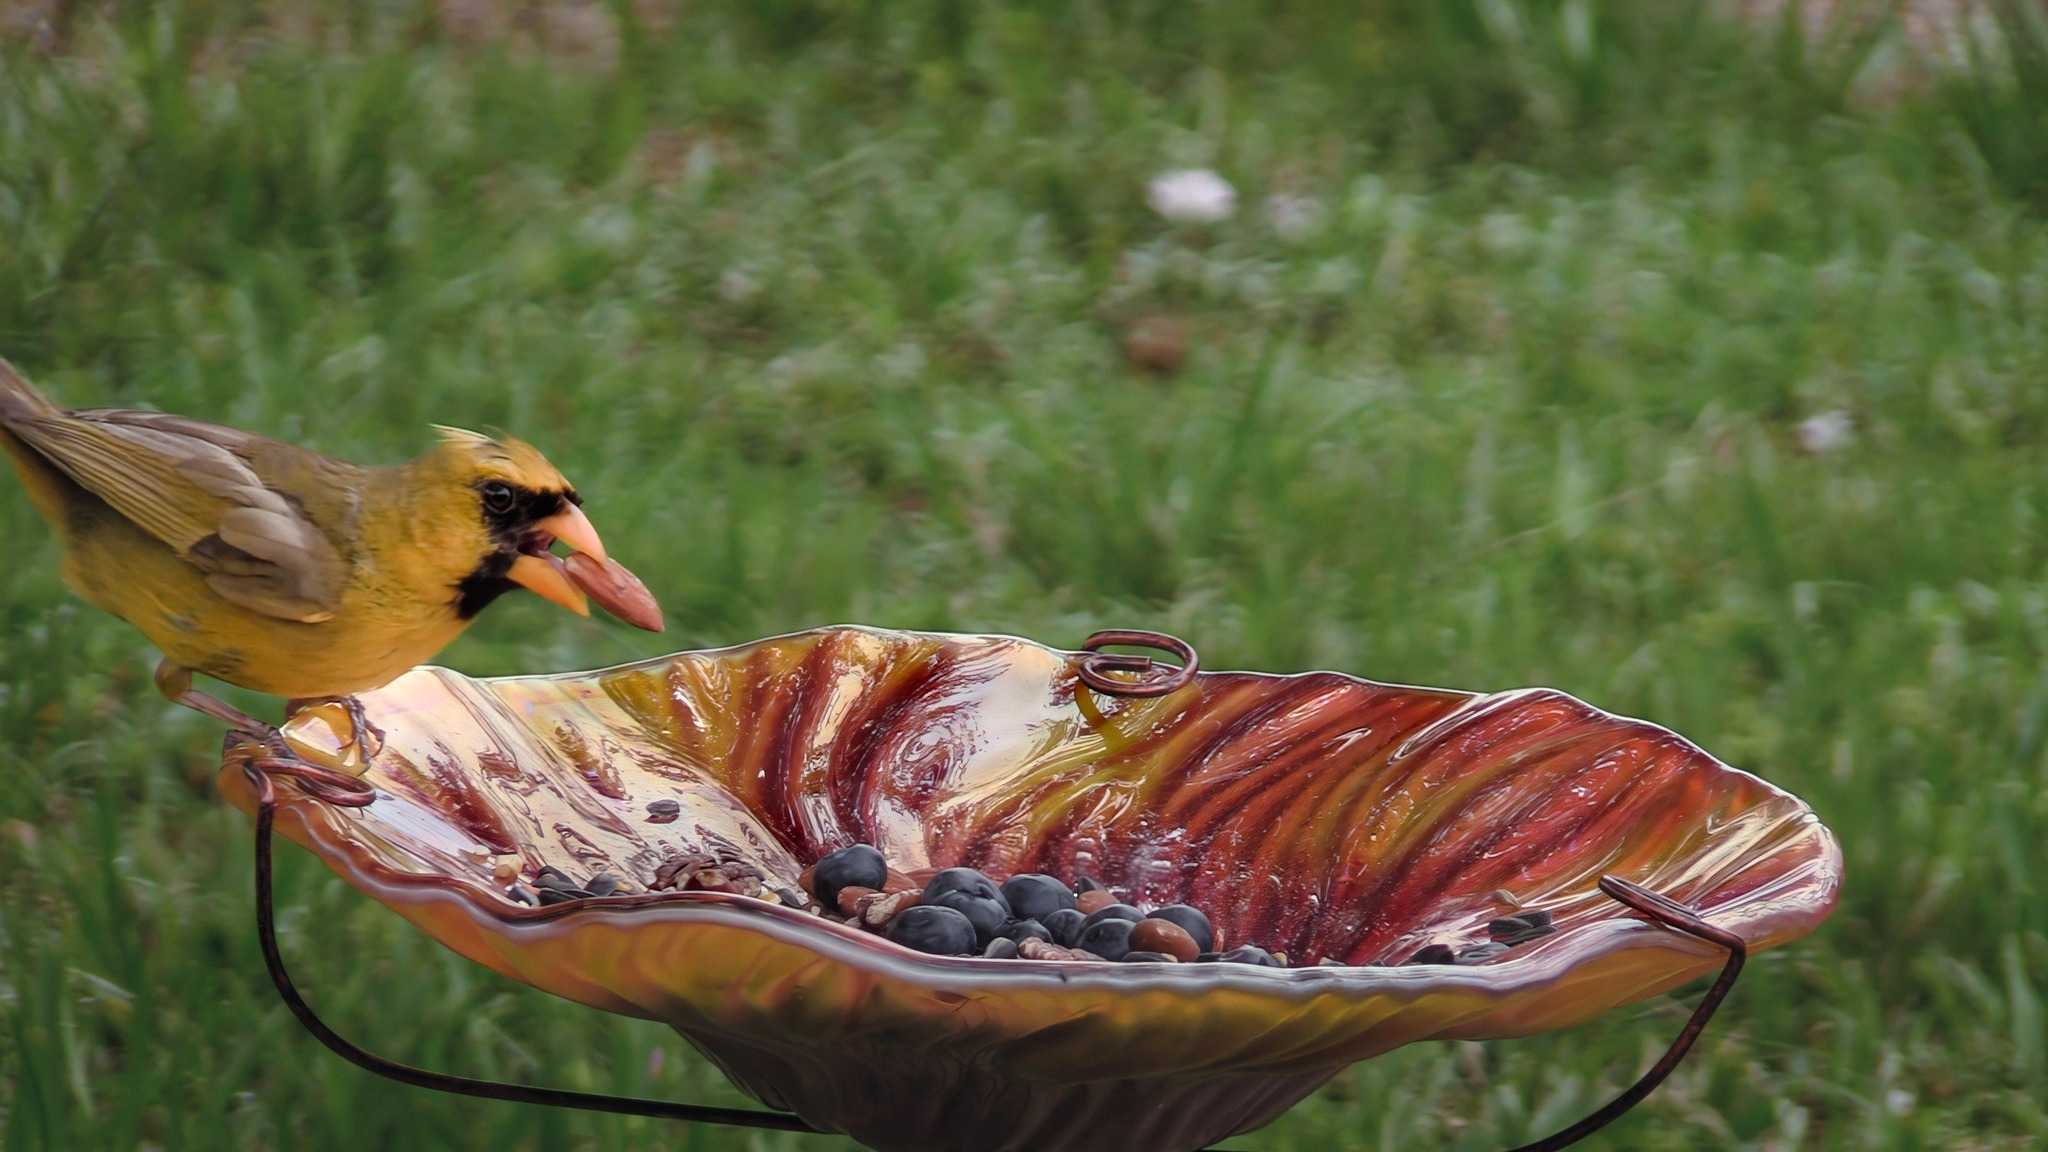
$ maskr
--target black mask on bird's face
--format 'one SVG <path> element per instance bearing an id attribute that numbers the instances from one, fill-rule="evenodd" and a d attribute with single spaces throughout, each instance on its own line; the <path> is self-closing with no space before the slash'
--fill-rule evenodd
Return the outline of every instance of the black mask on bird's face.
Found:
<path id="1" fill-rule="evenodd" d="M 533 490 L 500 479 L 487 479 L 476 485 L 479 510 L 493 547 L 459 587 L 457 614 L 468 620 L 511 587 L 520 586 L 577 614 L 588 616 L 587 599 L 550 548 L 558 539 L 570 548 L 602 562 L 607 557 L 597 532 L 580 508 L 580 500 L 572 488 Z"/>
<path id="2" fill-rule="evenodd" d="M 591 597 L 621 620 L 650 631 L 662 631 L 660 607 L 635 575 L 610 559 L 573 486 L 539 451 L 523 441 L 442 427 L 437 480 L 456 503 L 442 506 L 455 515 L 441 518 L 435 539 L 454 552 L 448 559 L 458 562 L 473 556 L 454 583 L 456 614 L 468 621 L 503 593 L 520 586 L 579 615 L 588 616 Z M 551 550 L 560 541 L 570 554 L 558 557 Z"/>

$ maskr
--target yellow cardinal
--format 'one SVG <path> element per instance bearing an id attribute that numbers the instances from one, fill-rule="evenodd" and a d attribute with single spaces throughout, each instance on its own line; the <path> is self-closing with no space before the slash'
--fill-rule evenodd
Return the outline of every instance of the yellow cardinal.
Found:
<path id="1" fill-rule="evenodd" d="M 0 438 L 35 507 L 61 539 L 65 582 L 83 599 L 134 624 L 164 653 L 156 684 L 170 698 L 261 737 L 271 729 L 190 685 L 195 671 L 256 691 L 293 698 L 336 698 L 382 685 L 442 650 L 495 598 L 520 585 L 583 616 L 587 590 L 616 615 L 653 632 L 662 630 L 659 608 L 634 577 L 608 557 L 572 486 L 536 449 L 520 441 L 443 428 L 437 447 L 405 465 L 365 468 L 230 428 L 145 410 L 61 410 L 0 359 Z M 549 552 L 556 540 L 573 550 L 566 561 Z"/>

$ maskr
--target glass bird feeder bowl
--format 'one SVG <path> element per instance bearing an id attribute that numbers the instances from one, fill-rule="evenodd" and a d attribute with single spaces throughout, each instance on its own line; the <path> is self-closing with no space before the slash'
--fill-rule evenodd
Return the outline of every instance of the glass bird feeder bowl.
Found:
<path id="1" fill-rule="evenodd" d="M 353 704 L 302 707 L 286 724 L 287 754 L 231 737 L 219 782 L 231 802 L 258 815 L 258 922 L 274 979 L 302 1021 L 340 1054 L 393 1078 L 467 1094 L 846 1134 L 881 1151 L 1195 1149 L 1268 1123 L 1344 1067 L 1418 1040 L 1511 1038 L 1568 1027 L 1720 970 L 1723 976 L 1665 1060 L 1602 1112 L 1531 1148 L 1561 1147 L 1633 1105 L 1677 1062 L 1749 952 L 1809 933 L 1833 908 L 1842 869 L 1838 845 L 1804 803 L 1663 730 L 1543 689 L 1486 694 L 1382 685 L 1339 674 L 1199 673 L 1185 644 L 1153 633 L 1099 633 L 1088 645 L 1141 643 L 1176 651 L 1181 668 L 1130 655 L 1063 652 L 1020 639 L 840 627 L 586 673 L 480 680 L 422 667 Z M 463 1080 L 385 1062 L 340 1039 L 299 999 L 277 954 L 269 912 L 269 837 L 273 825 L 360 889 L 462 956 L 526 984 L 598 1009 L 667 1022 L 773 1113 L 637 1101 Z M 658 891 L 664 862 L 689 853 L 750 865 L 772 885 L 791 886 L 816 857 L 852 842 L 869 842 L 913 878 L 947 865 L 1098 878 L 1131 904 L 1193 903 L 1228 940 L 1285 952 L 1295 967 L 934 958 L 801 908 L 723 891 Z M 1403 964 L 1424 945 L 1484 942 L 1488 920 L 1525 908 L 1548 910 L 1557 931 L 1477 965 Z M 625 879 L 620 894 L 531 908 L 507 893 L 542 867 Z"/>

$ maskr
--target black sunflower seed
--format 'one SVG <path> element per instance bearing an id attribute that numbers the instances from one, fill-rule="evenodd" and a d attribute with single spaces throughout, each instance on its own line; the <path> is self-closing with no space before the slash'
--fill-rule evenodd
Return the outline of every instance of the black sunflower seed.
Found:
<path id="1" fill-rule="evenodd" d="M 1456 963 L 1456 954 L 1450 946 L 1439 943 L 1433 943 L 1422 948 L 1412 955 L 1406 963 L 1410 965 L 1444 965 Z"/>
<path id="2" fill-rule="evenodd" d="M 552 889 L 566 891 L 580 888 L 579 884 L 566 874 L 550 866 L 540 868 L 533 882 L 536 887 L 543 889 Z"/>
<path id="3" fill-rule="evenodd" d="M 1506 945 L 1516 945 L 1536 939 L 1555 931 L 1547 913 L 1532 914 L 1525 912 L 1512 916 L 1497 918 L 1488 922 L 1487 931 L 1493 941 Z"/>

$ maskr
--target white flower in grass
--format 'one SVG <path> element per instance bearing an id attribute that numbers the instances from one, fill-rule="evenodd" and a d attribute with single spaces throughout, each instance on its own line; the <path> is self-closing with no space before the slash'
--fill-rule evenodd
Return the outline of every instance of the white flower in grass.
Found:
<path id="1" fill-rule="evenodd" d="M 1215 223 L 1229 218 L 1236 209 L 1236 191 L 1230 183 L 1213 171 L 1205 169 L 1183 169 L 1162 173 L 1149 181 L 1147 198 L 1149 206 L 1167 220 L 1179 223 Z"/>
<path id="2" fill-rule="evenodd" d="M 1817 455 L 1838 451 L 1848 446 L 1853 438 L 1853 426 L 1849 414 L 1839 410 L 1830 410 L 1805 419 L 1797 425 L 1796 434 L 1800 448 L 1806 452 Z"/>

